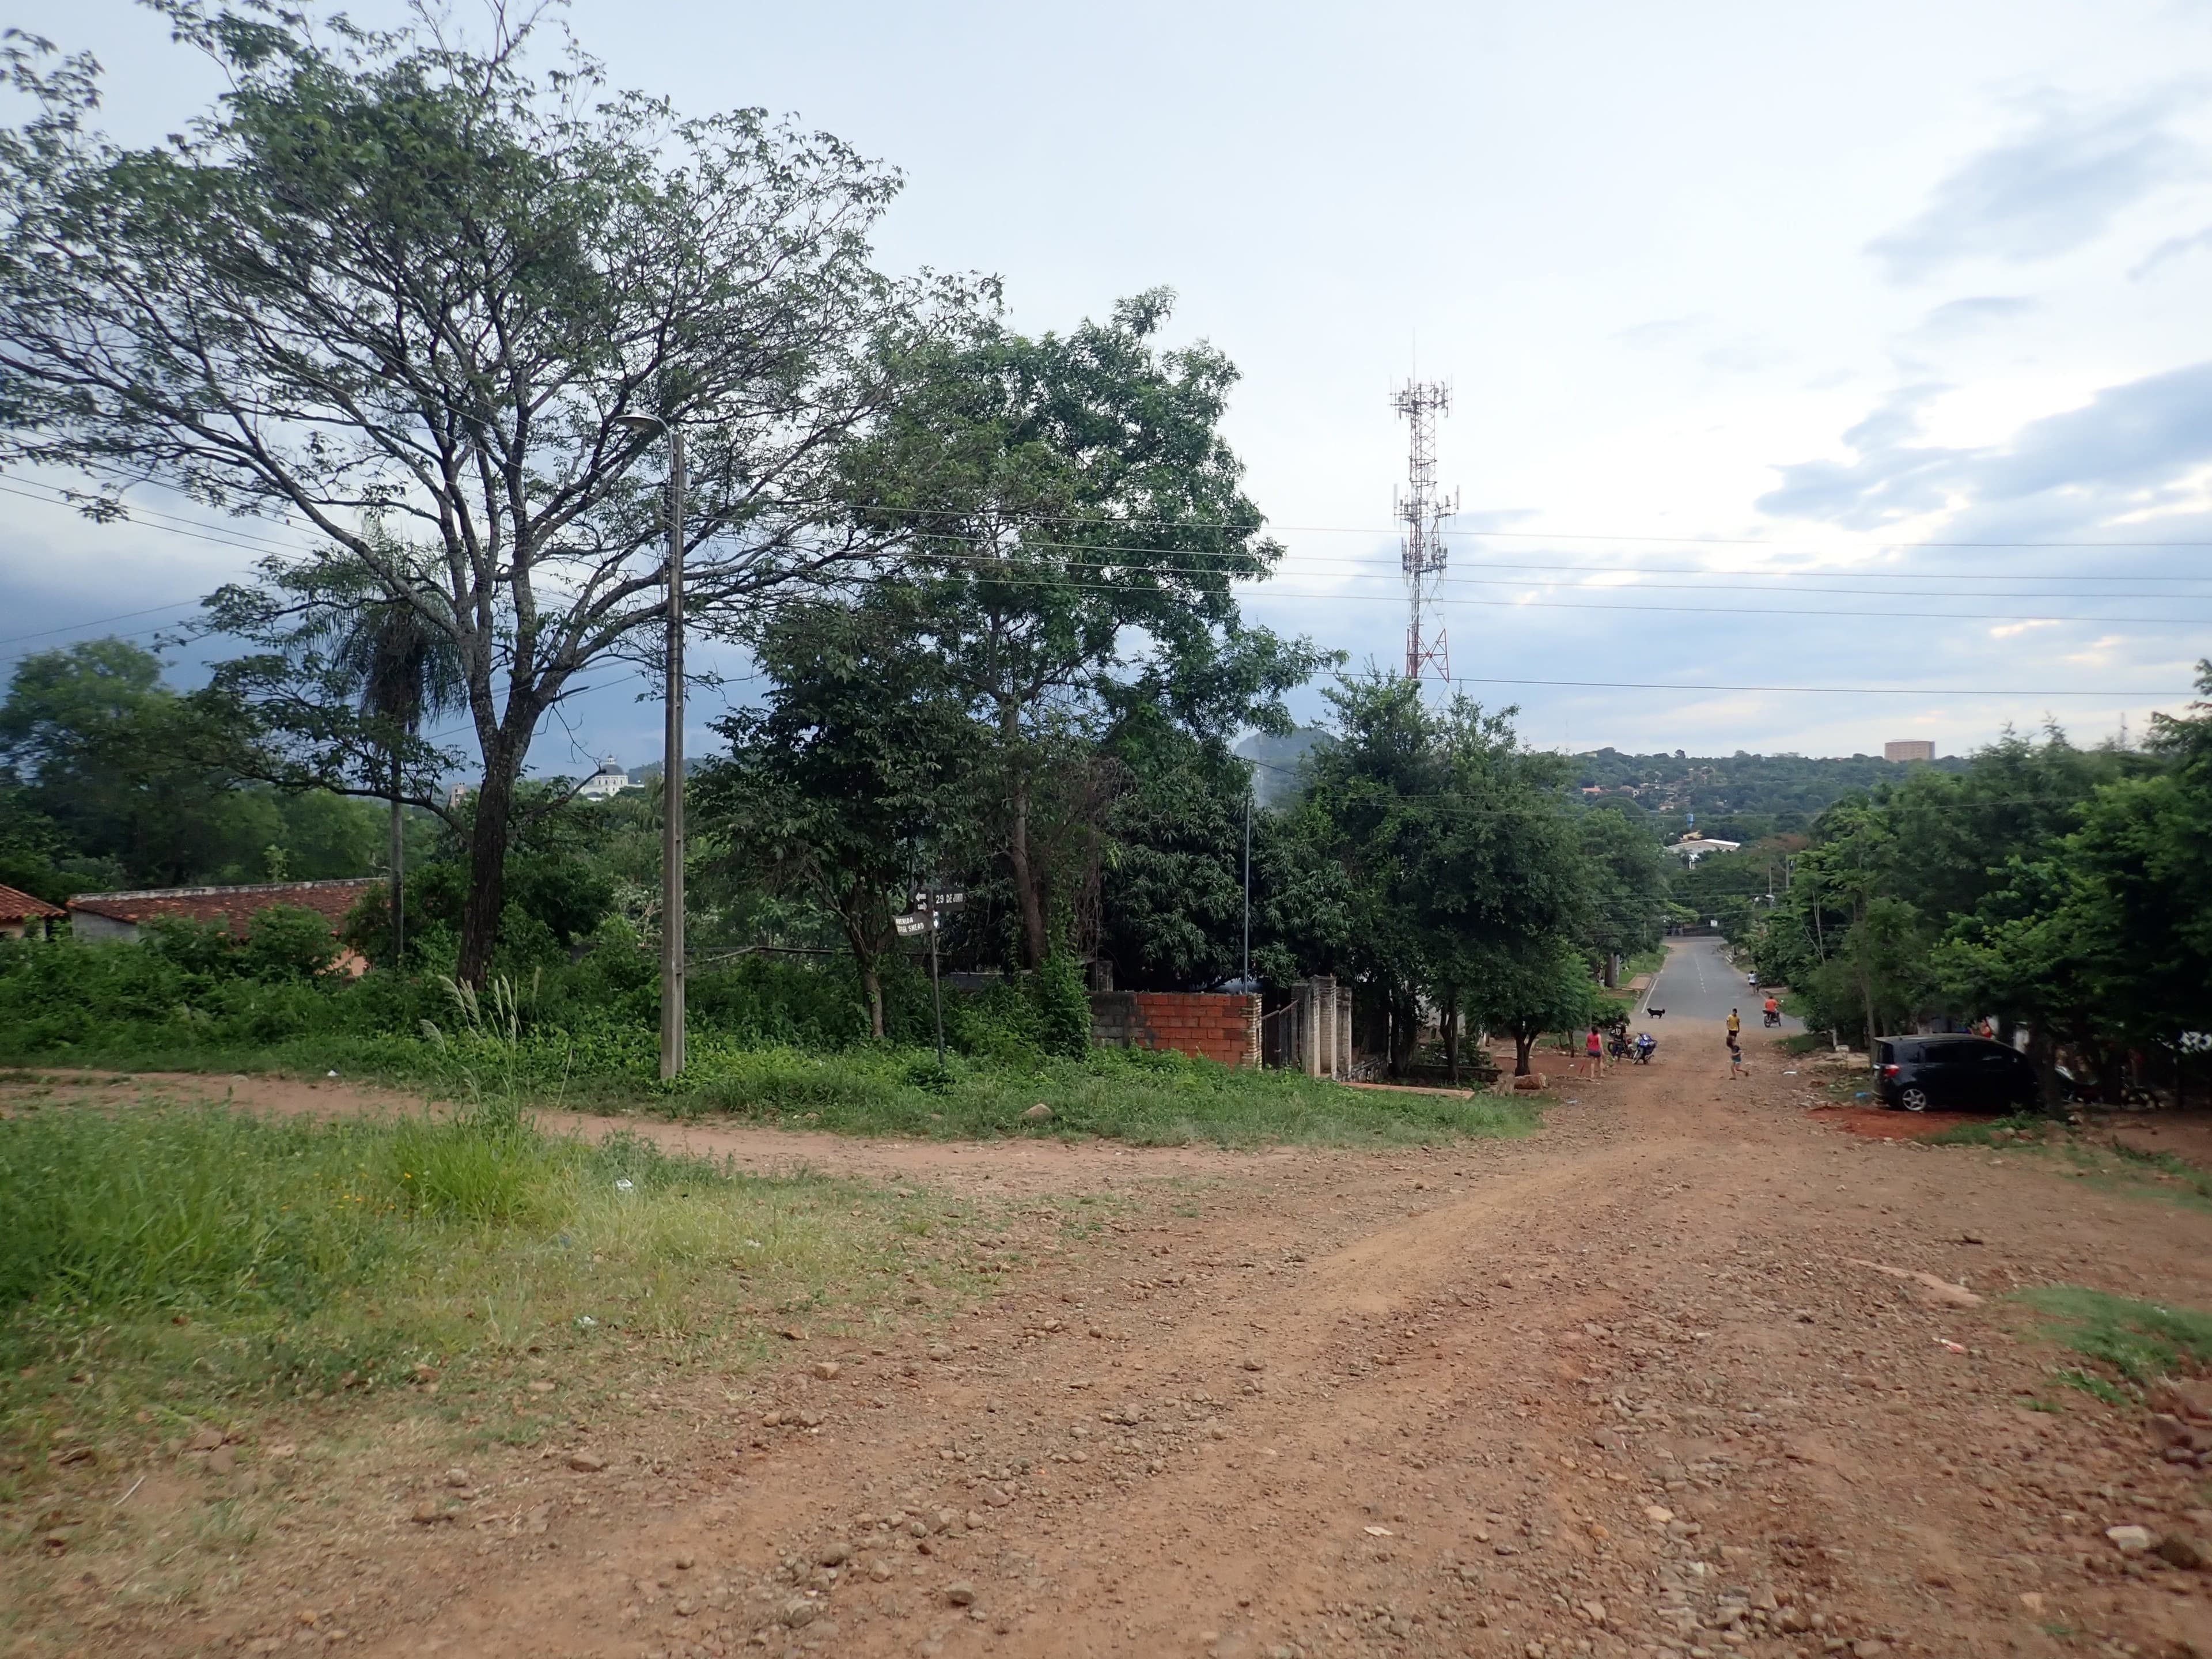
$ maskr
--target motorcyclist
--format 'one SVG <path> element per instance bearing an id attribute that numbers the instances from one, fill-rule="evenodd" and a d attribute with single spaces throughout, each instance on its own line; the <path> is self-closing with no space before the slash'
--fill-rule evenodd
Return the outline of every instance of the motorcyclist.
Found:
<path id="1" fill-rule="evenodd" d="M 1778 1026 L 1781 1021 L 1781 1015 L 1778 998 L 1770 994 L 1765 1000 L 1763 1006 L 1765 1025 L 1770 1027 Z"/>

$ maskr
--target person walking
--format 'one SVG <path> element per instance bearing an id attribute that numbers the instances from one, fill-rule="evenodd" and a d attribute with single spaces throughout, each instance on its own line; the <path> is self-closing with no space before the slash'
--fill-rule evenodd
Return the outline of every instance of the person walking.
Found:
<path id="1" fill-rule="evenodd" d="M 1589 1029 L 1585 1042 L 1585 1055 L 1590 1077 L 1595 1079 L 1601 1075 L 1603 1055 L 1603 1046 L 1599 1029 L 1593 1024 Z"/>
<path id="2" fill-rule="evenodd" d="M 1745 1065 L 1738 1031 L 1732 1028 L 1727 1036 L 1727 1046 L 1730 1066 L 1729 1077 L 1733 1079 L 1747 1077 L 1747 1070 Z"/>
<path id="3" fill-rule="evenodd" d="M 1741 1024 L 1739 1011 L 1732 1008 L 1726 1023 L 1731 1048 L 1735 1045 L 1736 1038 L 1741 1029 Z"/>

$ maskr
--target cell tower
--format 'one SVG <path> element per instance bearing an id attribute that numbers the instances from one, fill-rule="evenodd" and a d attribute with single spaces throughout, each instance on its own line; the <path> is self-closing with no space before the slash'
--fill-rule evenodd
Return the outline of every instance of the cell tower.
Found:
<path id="1" fill-rule="evenodd" d="M 1448 501 L 1438 495 L 1436 479 L 1436 416 L 1449 410 L 1450 389 L 1445 382 L 1409 382 L 1393 397 L 1394 407 L 1408 420 L 1410 430 L 1408 480 L 1397 501 L 1397 514 L 1406 525 L 1401 562 L 1409 604 L 1405 672 L 1408 680 L 1431 674 L 1448 682 L 1450 675 L 1447 634 L 1441 622 L 1439 586 L 1447 560 L 1441 520 L 1457 510 L 1456 493 Z"/>

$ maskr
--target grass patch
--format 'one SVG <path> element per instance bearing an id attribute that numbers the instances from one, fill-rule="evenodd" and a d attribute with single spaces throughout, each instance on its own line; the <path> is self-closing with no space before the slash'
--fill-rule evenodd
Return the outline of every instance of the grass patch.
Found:
<path id="1" fill-rule="evenodd" d="M 1924 1145 L 1970 1146 L 2044 1156 L 2089 1186 L 2122 1196 L 2151 1198 L 2191 1209 L 2212 1209 L 2212 1175 L 2168 1152 L 2144 1152 L 2115 1139 L 2102 1143 L 2093 1141 L 2045 1116 L 2031 1112 L 1956 1126 L 1923 1138 Z"/>
<path id="2" fill-rule="evenodd" d="M 2148 1151 L 2131 1146 L 2116 1137 L 2110 1141 L 2110 1151 L 2124 1164 L 2148 1173 L 2165 1176 L 2199 1198 L 2212 1201 L 2212 1175 L 2168 1151 Z"/>
<path id="3" fill-rule="evenodd" d="M 2124 1406 L 2132 1403 L 2132 1397 L 2103 1376 L 2074 1367 L 2057 1368 L 2052 1374 L 2054 1380 L 2063 1385 L 2077 1390 L 2111 1406 Z"/>
<path id="4" fill-rule="evenodd" d="M 948 1139 L 1023 1133 L 1100 1135 L 1141 1145 L 1307 1143 L 1389 1146 L 1526 1131 L 1536 1120 L 1525 1103 L 1353 1090 L 1297 1073 L 1245 1071 L 1171 1054 L 1097 1049 L 1070 1055 L 1044 1019 L 1036 979 L 947 999 L 948 1063 L 919 1044 L 927 986 L 902 979 L 892 1043 L 872 1042 L 843 969 L 776 967 L 760 958 L 693 980 L 689 1069 L 673 1085 L 659 1082 L 657 1022 L 650 960 L 612 945 L 516 981 L 497 976 L 482 999 L 420 978 L 372 974 L 357 982 L 255 979 L 234 964 L 204 965 L 184 945 L 34 947 L 0 940 L 0 1066 L 321 1076 L 386 1083 L 447 1099 L 498 1098 L 614 1113 L 639 1110 Z M 1024 1115 L 1042 1103 L 1048 1119 Z"/>
<path id="5" fill-rule="evenodd" d="M 2022 1150 L 2039 1150 L 2042 1133 L 2051 1127 L 2051 1121 L 2037 1114 L 2016 1114 L 1999 1118 L 1962 1124 L 1923 1138 L 1924 1144 L 1941 1146 L 2020 1146 Z"/>
<path id="6" fill-rule="evenodd" d="M 33 1468 L 62 1433 L 112 1442 L 159 1439 L 189 1419 L 228 1420 L 283 1398 L 360 1399 L 436 1376 L 442 1408 L 460 1414 L 481 1395 L 489 1435 L 523 1444 L 545 1431 L 552 1408 L 513 1404 L 503 1384 L 518 1371 L 584 1373 L 640 1350 L 741 1366 L 789 1324 L 857 1329 L 910 1280 L 958 1287 L 963 1211 L 929 1196 L 901 1197 L 820 1177 L 762 1178 L 620 1134 L 595 1144 L 546 1135 L 515 1110 L 481 1107 L 446 1119 L 265 1120 L 216 1105 L 110 1111 L 90 1106 L 31 1106 L 0 1123 L 0 1439 Z"/>
<path id="7" fill-rule="evenodd" d="M 2039 1332 L 2104 1369 L 2102 1376 L 2080 1372 L 2082 1382 L 2063 1371 L 2059 1379 L 2104 1400 L 2112 1397 L 2091 1384 L 2099 1382 L 2118 1395 L 2110 1379 L 2113 1375 L 2140 1389 L 2163 1375 L 2194 1375 L 2212 1363 L 2212 1314 L 2122 1297 L 2081 1286 L 2060 1285 L 2020 1291 L 2013 1297 L 2039 1316 Z"/>
<path id="8" fill-rule="evenodd" d="M 1099 1049 L 1077 1060 L 1042 1060 L 1028 1064 L 950 1056 L 941 1073 L 933 1054 L 872 1049 L 823 1054 L 792 1049 L 747 1049 L 714 1054 L 656 1097 L 658 1109 L 680 1117 L 720 1116 L 854 1134 L 901 1134 L 943 1139 L 1024 1135 L 1096 1135 L 1137 1145 L 1164 1146 L 1206 1142 L 1231 1147 L 1294 1142 L 1344 1145 L 1410 1145 L 1463 1137 L 1522 1133 L 1538 1121 L 1533 1110 L 1518 1103 L 1450 1095 L 1357 1090 L 1297 1073 L 1239 1070 L 1207 1060 L 1140 1050 Z M 1040 1104 L 1050 1116 L 1028 1116 Z"/>

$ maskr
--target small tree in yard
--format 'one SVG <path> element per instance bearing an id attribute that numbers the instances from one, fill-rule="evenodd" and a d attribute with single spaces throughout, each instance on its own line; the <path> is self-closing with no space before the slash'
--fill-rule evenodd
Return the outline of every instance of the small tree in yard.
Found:
<path id="1" fill-rule="evenodd" d="M 0 132 L 0 463 L 71 471 L 90 481 L 89 514 L 121 516 L 126 488 L 152 483 L 205 506 L 295 525 L 303 544 L 209 601 L 209 625 L 264 647 L 228 674 L 227 689 L 262 715 L 284 777 L 377 797 L 392 794 L 391 722 L 346 710 L 319 617 L 374 605 L 407 609 L 451 647 L 480 760 L 459 970 L 482 980 L 504 902 L 502 866 L 532 734 L 589 666 L 638 647 L 664 607 L 662 469 L 623 417 L 648 415 L 685 432 L 691 465 L 684 507 L 687 602 L 702 614 L 724 612 L 851 555 L 865 538 L 835 507 L 841 453 L 887 401 L 878 363 L 909 354 L 933 302 L 872 269 L 866 234 L 897 181 L 831 137 L 770 125 L 757 110 L 684 120 L 659 99 L 603 90 L 596 64 L 572 53 L 550 73 L 526 68 L 527 25 L 472 50 L 433 27 L 372 32 L 336 17 L 320 27 L 261 1 L 154 0 L 181 40 L 216 58 L 231 88 L 180 137 L 134 151 L 91 132 L 96 66 L 16 36 L 3 50 L 14 85 L 40 106 L 27 125 Z M 434 811 L 441 755 L 419 741 L 404 748 L 406 798 Z"/>
<path id="2" fill-rule="evenodd" d="M 1591 1015 L 1595 993 L 1579 951 L 1565 938 L 1528 942 L 1521 947 L 1470 951 L 1462 992 L 1468 1013 L 1490 1028 L 1510 1034 L 1515 1042 L 1515 1076 L 1529 1075 L 1532 1047 L 1544 1031 L 1577 1030 Z"/>
<path id="3" fill-rule="evenodd" d="M 827 603 L 792 609 L 756 638 L 756 653 L 774 684 L 761 708 L 740 710 L 719 724 L 731 751 L 703 770 L 698 787 L 702 824 L 712 826 L 731 866 L 772 889 L 805 892 L 837 920 L 867 995 L 872 1036 L 885 1036 L 882 963 L 898 946 L 895 917 L 958 831 L 958 796 L 972 729 L 929 659 L 879 635 L 868 614 Z"/>

